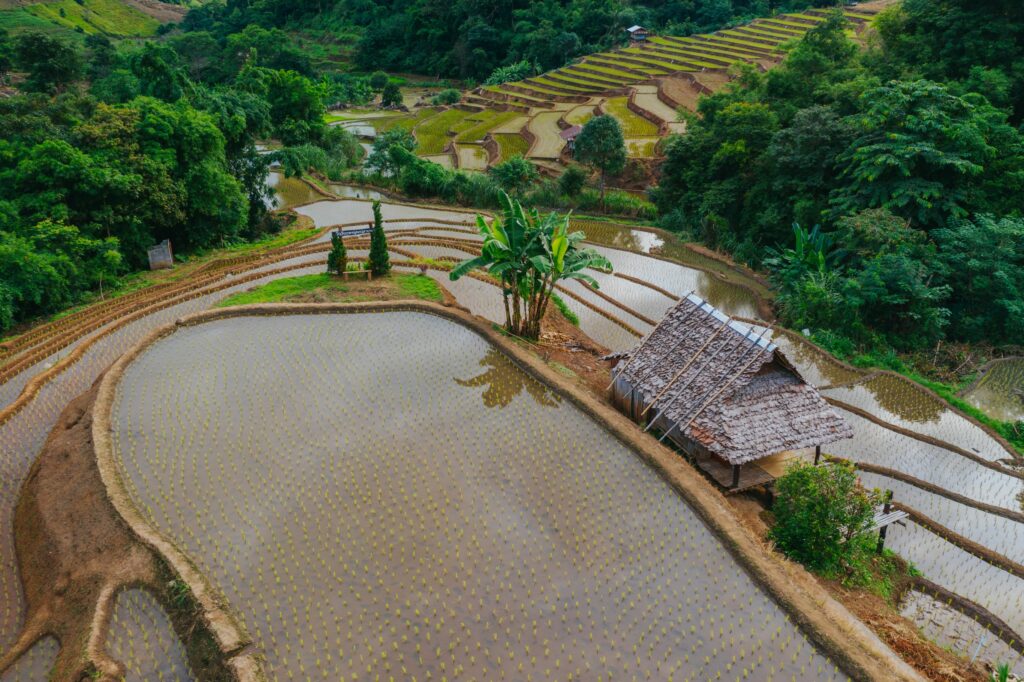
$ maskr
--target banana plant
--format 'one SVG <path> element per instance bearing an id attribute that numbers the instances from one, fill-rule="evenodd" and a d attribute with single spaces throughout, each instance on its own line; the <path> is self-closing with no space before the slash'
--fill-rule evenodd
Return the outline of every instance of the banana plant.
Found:
<path id="1" fill-rule="evenodd" d="M 585 236 L 582 232 L 569 232 L 569 217 L 552 213 L 542 218 L 536 210 L 525 211 L 519 202 L 502 193 L 503 216 L 489 223 L 477 215 L 477 227 L 484 239 L 480 256 L 460 262 L 449 274 L 452 282 L 477 269 L 483 269 L 500 282 L 506 314 L 505 328 L 512 334 L 532 339 L 539 337 L 541 323 L 556 284 L 562 280 L 579 279 L 597 288 L 598 282 L 585 271 L 589 269 L 611 270 L 611 262 L 592 249 L 580 248 Z"/>

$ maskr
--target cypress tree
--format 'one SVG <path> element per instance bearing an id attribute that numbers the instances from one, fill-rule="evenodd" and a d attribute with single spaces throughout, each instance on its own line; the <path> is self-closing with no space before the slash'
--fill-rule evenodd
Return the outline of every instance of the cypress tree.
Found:
<path id="1" fill-rule="evenodd" d="M 342 239 L 339 231 L 331 233 L 331 244 L 332 246 L 327 259 L 327 269 L 328 273 L 344 274 L 347 268 L 347 251 Z"/>
<path id="2" fill-rule="evenodd" d="M 386 237 L 382 224 L 381 205 L 379 201 L 373 201 L 374 226 L 371 235 L 371 240 L 369 254 L 369 263 L 371 272 L 375 276 L 387 274 L 391 268 Z"/>

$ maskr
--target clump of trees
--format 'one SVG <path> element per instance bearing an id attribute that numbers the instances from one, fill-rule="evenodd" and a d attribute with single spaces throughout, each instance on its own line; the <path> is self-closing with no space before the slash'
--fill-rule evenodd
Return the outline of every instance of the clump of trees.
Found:
<path id="1" fill-rule="evenodd" d="M 826 574 L 848 578 L 862 573 L 876 545 L 870 530 L 876 508 L 882 501 L 880 492 L 867 490 L 862 487 L 852 464 L 840 463 L 818 466 L 798 461 L 788 467 L 786 473 L 775 482 L 776 498 L 772 509 L 775 521 L 768 535 L 783 553 L 813 570 Z"/>
<path id="2" fill-rule="evenodd" d="M 324 125 L 324 102 L 339 85 L 313 79 L 297 70 L 267 65 L 292 63 L 292 56 L 259 31 L 247 29 L 228 41 L 238 50 L 204 52 L 209 45 L 198 37 L 168 37 L 165 41 L 115 46 L 103 36 L 90 36 L 81 44 L 48 35 L 25 33 L 12 40 L 0 35 L 0 50 L 8 66 L 27 73 L 19 85 L 24 94 L 0 100 L 0 124 L 6 132 L 0 144 L 0 332 L 27 318 L 58 311 L 79 301 L 91 291 L 109 288 L 123 273 L 147 266 L 147 248 L 167 238 L 180 255 L 260 237 L 280 227 L 268 214 L 268 163 L 276 157 L 289 175 L 318 169 L 335 175 L 361 158 L 359 144 L 345 131 Z M 275 136 L 288 146 L 272 155 L 260 154 L 255 141 Z"/>
<path id="3" fill-rule="evenodd" d="M 738 68 L 734 85 L 700 101 L 697 115 L 688 116 L 688 133 L 668 143 L 660 185 L 653 193 L 664 227 L 682 231 L 755 266 L 767 266 L 777 291 L 780 316 L 787 324 L 844 339 L 861 348 L 911 350 L 929 347 L 944 339 L 1018 344 L 1024 330 L 1024 254 L 1020 246 L 1024 215 L 1019 197 L 1024 189 L 1024 136 L 1018 126 L 1024 114 L 1019 95 L 1024 76 L 1008 64 L 1024 51 L 1017 43 L 990 39 L 987 27 L 1024 31 L 1024 14 L 1004 11 L 1004 4 L 952 2 L 939 8 L 928 2 L 908 0 L 879 18 L 880 46 L 864 51 L 845 36 L 846 22 L 838 12 L 805 35 L 780 66 L 763 74 L 751 68 Z M 826 239 L 809 244 L 812 233 Z M 956 26 L 955 45 L 947 40 Z M 966 20 L 953 25 L 952 15 Z M 969 68 L 963 54 L 975 60 Z"/>
<path id="4" fill-rule="evenodd" d="M 581 280 L 597 288 L 598 282 L 584 270 L 591 268 L 611 271 L 611 263 L 593 249 L 583 248 L 584 232 L 569 232 L 569 217 L 551 213 L 543 217 L 535 210 L 528 211 L 517 201 L 502 192 L 502 217 L 488 222 L 481 216 L 477 216 L 477 227 L 484 239 L 480 256 L 460 262 L 450 273 L 451 280 L 456 281 L 473 270 L 483 269 L 500 282 L 505 312 L 505 328 L 509 333 L 529 339 L 539 338 L 541 323 L 558 282 L 571 279 Z"/>

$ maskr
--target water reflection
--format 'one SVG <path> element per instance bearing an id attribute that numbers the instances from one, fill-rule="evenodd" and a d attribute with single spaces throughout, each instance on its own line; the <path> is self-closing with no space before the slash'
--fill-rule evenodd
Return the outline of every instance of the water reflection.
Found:
<path id="1" fill-rule="evenodd" d="M 505 356 L 495 348 L 490 348 L 479 362 L 480 366 L 487 368 L 484 372 L 470 379 L 453 379 L 461 386 L 474 388 L 484 386 L 488 388 L 480 395 L 484 405 L 489 408 L 498 407 L 505 408 L 525 389 L 538 405 L 549 407 L 557 406 L 561 401 L 560 397 L 549 390 L 517 367 Z"/>

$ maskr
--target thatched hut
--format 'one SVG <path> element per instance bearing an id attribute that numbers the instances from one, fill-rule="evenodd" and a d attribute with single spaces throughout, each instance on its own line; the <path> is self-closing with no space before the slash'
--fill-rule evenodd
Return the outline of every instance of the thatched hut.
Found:
<path id="1" fill-rule="evenodd" d="M 613 401 L 625 413 L 674 442 L 719 483 L 734 492 L 770 482 L 774 478 L 756 462 L 783 452 L 820 446 L 853 436 L 850 426 L 799 374 L 770 340 L 770 332 L 735 321 L 692 293 L 681 300 L 634 350 L 609 357 L 617 361 L 611 388 Z"/>

